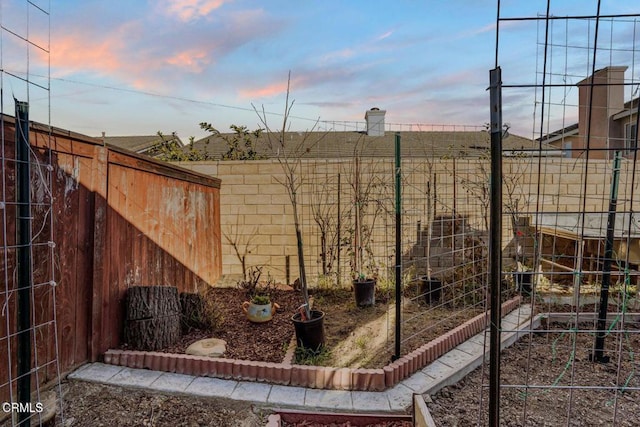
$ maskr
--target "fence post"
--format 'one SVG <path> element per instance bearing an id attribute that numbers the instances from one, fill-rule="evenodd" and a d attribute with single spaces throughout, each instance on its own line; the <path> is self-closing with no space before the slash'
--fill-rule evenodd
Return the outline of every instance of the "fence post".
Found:
<path id="1" fill-rule="evenodd" d="M 108 309 L 104 304 L 110 302 L 109 291 L 109 282 L 108 277 L 110 265 L 110 257 L 107 253 L 107 235 L 106 231 L 108 212 L 107 190 L 108 186 L 108 148 L 101 146 L 95 146 L 92 160 L 91 189 L 94 202 L 93 262 L 91 304 L 89 346 L 89 361 L 96 362 L 103 350 L 105 334 L 105 317 L 108 317 Z"/>
<path id="2" fill-rule="evenodd" d="M 395 295 L 396 299 L 395 304 L 395 347 L 394 360 L 400 358 L 401 354 L 401 335 L 402 283 L 402 261 L 401 232 L 402 228 L 401 213 L 401 139 L 399 131 L 395 135 L 395 216 L 396 222 L 395 233 L 396 249 L 395 284 Z"/>
<path id="3" fill-rule="evenodd" d="M 489 265 L 490 297 L 490 378 L 489 401 L 489 425 L 498 427 L 499 423 L 500 377 L 500 354 L 501 340 L 500 336 L 501 320 L 501 266 L 502 256 L 501 249 L 502 227 L 502 128 L 501 69 L 498 67 L 490 71 L 490 105 L 491 145 L 490 214 Z"/>
<path id="4" fill-rule="evenodd" d="M 18 287 L 17 298 L 17 386 L 18 400 L 22 405 L 31 402 L 31 362 L 32 358 L 31 333 L 31 308 L 32 274 L 31 242 L 32 241 L 30 163 L 29 122 L 29 103 L 15 100 L 16 129 L 16 162 L 17 214 L 17 282 Z M 28 424 L 30 415 L 29 411 L 20 411 L 18 415 L 19 424 Z M 6 331 L 8 337 L 10 331 Z"/>

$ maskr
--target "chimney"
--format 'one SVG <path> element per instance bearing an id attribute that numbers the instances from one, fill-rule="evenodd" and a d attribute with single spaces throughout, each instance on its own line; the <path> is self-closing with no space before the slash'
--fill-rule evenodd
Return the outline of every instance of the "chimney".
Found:
<path id="1" fill-rule="evenodd" d="M 365 116 L 367 131 L 367 135 L 372 136 L 384 136 L 385 132 L 385 126 L 384 119 L 386 111 L 381 109 L 374 107 L 366 111 Z"/>
<path id="2" fill-rule="evenodd" d="M 617 138 L 612 139 L 612 116 L 624 109 L 624 76 L 627 66 L 610 66 L 596 71 L 593 75 L 588 77 L 577 84 L 579 91 L 579 118 L 578 123 L 579 129 L 580 145 L 585 148 L 587 144 L 586 137 L 589 129 L 590 133 L 589 147 L 594 149 L 613 148 L 611 144 Z M 604 151 L 595 151 L 592 157 L 601 158 L 606 158 L 608 154 Z"/>

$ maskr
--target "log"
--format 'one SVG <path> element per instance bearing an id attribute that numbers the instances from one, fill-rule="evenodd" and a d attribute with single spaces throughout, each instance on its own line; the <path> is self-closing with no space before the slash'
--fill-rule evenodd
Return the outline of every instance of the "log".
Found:
<path id="1" fill-rule="evenodd" d="M 175 344 L 181 338 L 181 311 L 177 288 L 168 286 L 133 286 L 128 289 L 127 298 L 127 314 L 124 333 L 124 341 L 133 349 L 147 351 L 158 350 Z"/>

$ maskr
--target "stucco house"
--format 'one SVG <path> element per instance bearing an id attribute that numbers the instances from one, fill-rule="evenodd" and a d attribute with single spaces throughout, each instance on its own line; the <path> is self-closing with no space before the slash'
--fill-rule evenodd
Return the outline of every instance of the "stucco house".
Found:
<path id="1" fill-rule="evenodd" d="M 589 157 L 596 159 L 608 159 L 613 157 L 613 152 L 621 149 L 623 156 L 631 156 L 637 146 L 638 106 L 639 97 L 624 103 L 625 77 L 626 66 L 611 66 L 596 71 L 593 75 L 577 83 L 579 95 L 578 104 L 578 122 L 562 129 L 555 131 L 543 136 L 540 140 L 562 150 L 564 157 L 577 157 L 584 156 L 585 150 L 589 148 Z"/>

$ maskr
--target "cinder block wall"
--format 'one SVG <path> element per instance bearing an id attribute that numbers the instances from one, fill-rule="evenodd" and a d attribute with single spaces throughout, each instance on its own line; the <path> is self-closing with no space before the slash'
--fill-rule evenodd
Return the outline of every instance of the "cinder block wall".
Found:
<path id="1" fill-rule="evenodd" d="M 290 198 L 282 183 L 285 177 L 281 163 L 273 160 L 182 162 L 180 166 L 221 179 L 221 225 L 223 236 L 223 275 L 231 283 L 242 276 L 242 267 L 231 242 L 235 242 L 240 252 L 245 254 L 247 266 L 262 265 L 277 281 L 293 281 L 298 277 L 296 240 Z M 517 204 L 518 214 L 527 216 L 537 212 L 599 212 L 607 210 L 611 180 L 611 162 L 606 160 L 554 158 L 517 158 L 505 158 L 503 166 L 504 203 Z M 488 188 L 489 164 L 487 159 L 438 159 L 428 162 L 423 159 L 403 159 L 403 251 L 408 252 L 416 242 L 416 222 L 426 224 L 425 199 L 426 180 L 435 175 L 436 215 L 450 215 L 454 212 L 466 216 L 470 227 L 483 229 L 486 223 Z M 298 170 L 303 183 L 298 193 L 308 279 L 314 284 L 320 274 L 320 249 L 318 229 L 314 221 L 311 205 L 334 206 L 331 216 L 337 214 L 337 174 L 341 175 L 340 198 L 343 227 L 349 227 L 352 220 L 353 193 L 352 189 L 353 159 L 302 160 Z M 375 241 L 371 246 L 381 269 L 392 268 L 394 245 L 394 159 L 361 159 L 360 165 L 364 180 L 376 180 L 376 203 L 385 212 L 377 217 L 375 227 Z M 630 209 L 632 163 L 624 161 L 622 168 L 619 195 L 619 211 Z M 349 250 L 343 247 L 341 269 L 344 284 L 350 278 Z M 503 242 L 506 247 L 513 237 L 510 217 L 505 206 Z M 371 212 L 365 216 L 370 219 Z"/>

